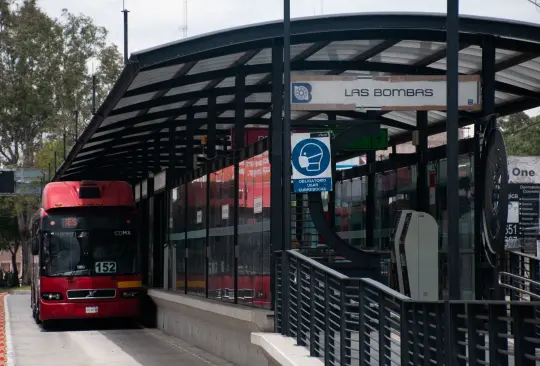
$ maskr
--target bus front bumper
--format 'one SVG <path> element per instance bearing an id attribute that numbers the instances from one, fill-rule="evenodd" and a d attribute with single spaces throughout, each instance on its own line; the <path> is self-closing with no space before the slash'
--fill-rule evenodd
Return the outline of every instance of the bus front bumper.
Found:
<path id="1" fill-rule="evenodd" d="M 106 318 L 136 318 L 140 317 L 140 299 L 119 299 L 114 301 L 100 302 L 61 302 L 45 301 L 40 299 L 40 320 L 71 319 Z"/>

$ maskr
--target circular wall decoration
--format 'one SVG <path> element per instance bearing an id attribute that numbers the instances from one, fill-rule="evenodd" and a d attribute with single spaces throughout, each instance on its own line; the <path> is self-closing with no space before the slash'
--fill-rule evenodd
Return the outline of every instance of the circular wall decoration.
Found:
<path id="1" fill-rule="evenodd" d="M 507 157 L 504 139 L 499 129 L 493 129 L 487 137 L 484 151 L 485 153 L 483 161 L 484 175 L 484 185 L 482 214 L 484 238 L 484 242 L 487 247 L 486 251 L 496 254 L 504 252 L 505 242 L 505 230 L 507 221 L 508 209 L 508 178 Z"/>

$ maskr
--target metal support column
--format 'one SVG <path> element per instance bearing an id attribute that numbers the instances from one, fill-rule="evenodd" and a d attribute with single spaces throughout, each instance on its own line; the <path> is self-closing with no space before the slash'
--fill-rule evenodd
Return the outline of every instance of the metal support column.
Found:
<path id="1" fill-rule="evenodd" d="M 283 85 L 282 81 L 283 53 L 283 46 L 276 41 L 272 49 L 272 110 L 270 130 L 270 145 L 269 158 L 271 165 L 271 195 L 272 203 L 270 207 L 270 213 L 271 219 L 270 223 L 271 263 L 270 267 L 271 271 L 272 310 L 274 309 L 276 298 L 275 269 L 275 257 L 274 252 L 281 249 L 280 242 L 283 236 L 283 230 L 281 217 L 283 210 L 281 197 L 282 191 L 282 144 L 283 128 L 282 121 Z M 275 323 L 277 328 L 277 320 Z"/>
<path id="2" fill-rule="evenodd" d="M 172 188 L 176 185 L 177 174 L 176 167 L 177 158 L 176 157 L 176 126 L 175 121 L 171 121 L 168 130 L 168 168 L 166 176 L 167 178 L 166 186 L 168 190 Z"/>
<path id="3" fill-rule="evenodd" d="M 161 170 L 161 164 L 160 143 L 160 138 L 155 136 L 154 135 L 153 146 L 153 167 L 152 171 L 155 173 L 159 173 Z"/>
<path id="4" fill-rule="evenodd" d="M 194 114 L 189 112 L 186 116 L 186 145 L 184 157 L 184 160 L 186 168 L 186 172 L 189 174 L 194 170 L 193 147 L 194 141 L 194 128 L 192 127 L 194 122 Z M 188 279 L 187 281 L 189 266 L 189 242 L 187 239 L 187 233 L 185 239 L 185 268 L 184 283 L 185 293 L 188 294 Z M 190 179 L 184 182 L 185 188 L 185 198 L 184 196 L 185 208 L 184 214 L 185 219 L 185 223 L 186 233 L 188 230 L 188 207 L 189 187 Z"/>
<path id="5" fill-rule="evenodd" d="M 375 149 L 367 152 L 367 157 L 366 162 L 368 166 L 367 186 L 366 209 L 366 246 L 373 249 L 375 245 L 375 238 L 374 234 L 375 230 L 375 218 L 376 194 L 375 173 L 376 153 Z"/>
<path id="6" fill-rule="evenodd" d="M 284 0 L 284 44 L 283 48 L 284 82 L 284 99 L 283 134 L 283 159 L 282 163 L 283 171 L 283 195 L 282 193 L 283 207 L 282 217 L 283 223 L 283 237 L 282 241 L 283 249 L 287 250 L 291 248 L 291 157 L 291 140 L 290 136 L 291 100 L 291 80 L 290 57 L 290 0 Z"/>
<path id="7" fill-rule="evenodd" d="M 496 278 L 496 270 L 483 262 L 482 223 L 482 195 L 484 188 L 484 179 L 481 152 L 481 146 L 483 142 L 487 122 L 477 121 L 475 124 L 475 150 L 474 167 L 475 191 L 480 193 L 475 195 L 475 228 L 474 232 L 475 238 L 475 252 L 476 266 L 481 270 L 475 270 L 475 284 L 477 299 L 484 298 L 498 299 L 500 293 L 498 290 L 498 282 Z M 482 70 L 481 74 L 482 86 L 482 115 L 486 117 L 495 113 L 495 50 L 494 39 L 491 37 L 486 37 L 482 46 Z"/>
<path id="8" fill-rule="evenodd" d="M 206 203 L 204 223 L 205 225 L 205 288 L 205 297 L 208 298 L 209 296 L 209 278 L 210 260 L 212 255 L 211 251 L 210 240 L 210 217 L 211 209 L 210 200 L 211 182 L 210 175 L 207 168 L 206 169 Z M 211 165 L 206 163 L 205 167 L 208 167 Z"/>
<path id="9" fill-rule="evenodd" d="M 459 225 L 458 156 L 459 149 L 458 136 L 458 87 L 459 37 L 459 0 L 447 0 L 447 78 L 447 191 L 448 244 L 448 259 L 449 299 L 456 300 L 460 298 L 460 288 L 461 268 L 459 248 Z"/>
<path id="10" fill-rule="evenodd" d="M 216 123 L 217 119 L 216 108 L 216 95 L 212 92 L 208 97 L 207 127 L 207 159 L 212 160 L 216 158 L 216 145 L 217 141 L 216 136 Z"/>
<path id="11" fill-rule="evenodd" d="M 376 187 L 376 178 L 375 173 L 376 155 L 376 151 L 368 151 L 366 155 L 366 163 L 368 166 L 367 187 L 366 206 L 366 246 L 369 248 L 374 248 L 375 244 L 375 238 L 374 234 L 375 230 L 375 225 Z M 367 114 L 368 119 L 373 120 L 379 119 L 377 111 L 368 111 Z"/>
<path id="12" fill-rule="evenodd" d="M 430 205 L 429 198 L 429 191 L 427 167 L 429 159 L 427 155 L 428 153 L 428 135 L 427 131 L 428 123 L 428 111 L 417 111 L 417 128 L 419 136 L 418 144 L 416 147 L 416 152 L 418 157 L 417 170 L 417 177 L 416 202 L 417 200 L 416 208 L 418 211 L 425 212 L 429 212 Z"/>
<path id="13" fill-rule="evenodd" d="M 331 165 L 332 183 L 332 191 L 328 193 L 328 214 L 330 219 L 329 226 L 332 230 L 335 226 L 335 204 L 336 200 L 335 188 L 337 180 L 337 170 L 336 166 L 337 166 L 336 156 L 338 151 L 332 150 L 331 152 L 332 156 Z M 333 113 L 327 113 L 328 120 L 336 120 L 337 116 L 335 112 Z M 302 218 L 300 216 L 300 221 Z M 298 218 L 297 221 L 298 224 Z"/>
<path id="14" fill-rule="evenodd" d="M 239 72 L 236 76 L 235 83 L 235 99 L 236 103 L 235 116 L 235 142 L 234 161 L 234 214 L 233 218 L 234 232 L 234 248 L 233 265 L 234 271 L 233 275 L 234 281 L 234 303 L 238 303 L 238 267 L 239 245 L 238 235 L 239 217 L 239 197 L 240 179 L 239 170 L 240 150 L 244 148 L 245 142 L 244 134 L 245 118 L 245 75 L 243 72 Z"/>
<path id="15" fill-rule="evenodd" d="M 194 131 L 192 126 L 194 117 L 194 113 L 191 113 L 186 116 L 186 126 L 187 124 L 186 133 L 186 145 L 184 158 L 186 167 L 186 172 L 190 172 L 197 168 L 194 165 L 194 151 L 193 147 Z"/>

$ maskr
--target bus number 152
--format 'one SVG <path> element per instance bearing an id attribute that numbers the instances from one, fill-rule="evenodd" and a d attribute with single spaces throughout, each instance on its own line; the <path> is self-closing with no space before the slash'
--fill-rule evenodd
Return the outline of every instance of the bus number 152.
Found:
<path id="1" fill-rule="evenodd" d="M 95 272 L 98 273 L 116 273 L 116 263 L 114 262 L 96 262 L 95 265 Z"/>

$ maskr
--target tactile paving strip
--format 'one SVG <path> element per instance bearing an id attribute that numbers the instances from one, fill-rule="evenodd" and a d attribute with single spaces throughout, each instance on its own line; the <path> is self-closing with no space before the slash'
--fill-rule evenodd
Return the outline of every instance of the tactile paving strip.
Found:
<path id="1" fill-rule="evenodd" d="M 7 365 L 6 347 L 5 336 L 5 316 L 4 299 L 7 294 L 8 293 L 0 293 L 0 366 L 4 366 Z"/>

